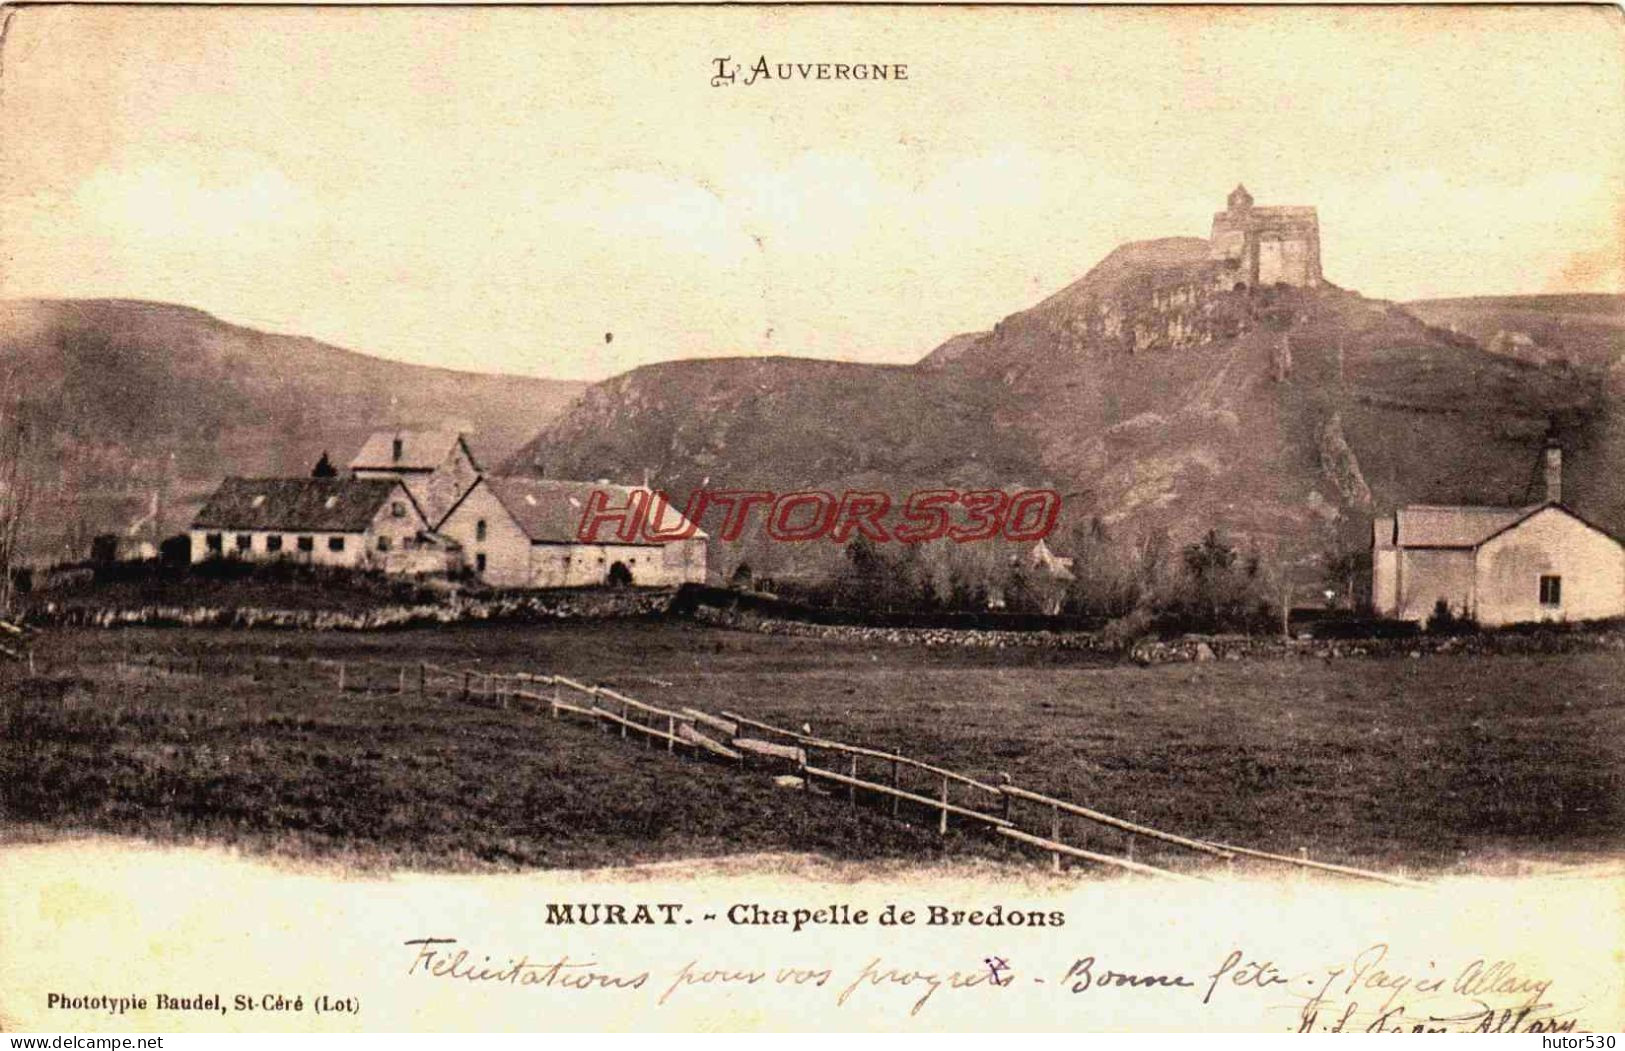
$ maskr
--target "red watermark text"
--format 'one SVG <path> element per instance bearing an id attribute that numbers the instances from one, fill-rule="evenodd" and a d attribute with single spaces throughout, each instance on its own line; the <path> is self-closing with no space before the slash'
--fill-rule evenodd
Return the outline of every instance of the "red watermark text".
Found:
<path id="1" fill-rule="evenodd" d="M 695 490 L 680 512 L 662 491 L 636 489 L 617 493 L 595 490 L 590 495 L 578 526 L 577 538 L 584 543 L 666 543 L 694 538 L 705 515 L 721 515 L 716 538 L 736 542 L 753 520 L 774 541 L 793 543 L 824 540 L 843 544 L 860 535 L 877 542 L 917 543 L 945 538 L 961 543 L 986 540 L 1035 541 L 1048 536 L 1056 524 L 1062 499 L 1055 490 L 921 490 L 898 503 L 885 492 L 849 490 L 839 495 L 818 489 L 785 493 L 739 490 Z"/>

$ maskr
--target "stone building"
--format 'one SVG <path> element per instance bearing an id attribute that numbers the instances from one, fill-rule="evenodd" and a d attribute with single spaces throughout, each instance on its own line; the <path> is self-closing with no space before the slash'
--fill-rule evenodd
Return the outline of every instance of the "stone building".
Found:
<path id="1" fill-rule="evenodd" d="M 477 480 L 481 471 L 464 436 L 454 431 L 425 431 L 398 430 L 374 432 L 349 464 L 349 470 L 358 479 L 399 479 L 412 494 L 430 524 L 437 523 Z"/>
<path id="2" fill-rule="evenodd" d="M 218 558 L 262 561 L 286 560 L 303 563 L 400 572 L 445 572 L 451 548 L 430 532 L 430 526 L 407 488 L 397 479 L 315 478 L 229 478 L 208 498 L 190 526 L 190 558 L 196 563 Z"/>
<path id="3" fill-rule="evenodd" d="M 1519 507 L 1410 505 L 1373 522 L 1372 597 L 1376 615 L 1424 624 L 1441 604 L 1454 615 L 1486 627 L 1525 622 L 1595 620 L 1625 615 L 1625 543 L 1575 514 L 1561 503 L 1561 450 L 1551 447 L 1544 456 L 1545 502 Z"/>
<path id="4" fill-rule="evenodd" d="M 1239 185 L 1229 194 L 1226 210 L 1214 214 L 1210 238 L 1210 257 L 1235 267 L 1233 286 L 1253 287 L 1280 284 L 1301 287 L 1317 287 L 1322 281 L 1318 219 L 1315 208 L 1307 206 L 1257 206 L 1244 186 Z"/>
<path id="5" fill-rule="evenodd" d="M 438 531 L 461 546 L 464 565 L 492 586 L 519 588 L 592 586 L 599 585 L 672 586 L 706 581 L 706 534 L 696 528 L 685 539 L 657 542 L 640 535 L 624 543 L 604 529 L 598 542 L 580 540 L 581 522 L 595 491 L 604 494 L 607 506 L 624 507 L 640 492 L 647 501 L 648 490 L 590 482 L 483 476 L 463 496 L 438 525 Z M 661 512 L 660 528 L 674 533 L 683 532 L 688 523 L 674 507 Z"/>

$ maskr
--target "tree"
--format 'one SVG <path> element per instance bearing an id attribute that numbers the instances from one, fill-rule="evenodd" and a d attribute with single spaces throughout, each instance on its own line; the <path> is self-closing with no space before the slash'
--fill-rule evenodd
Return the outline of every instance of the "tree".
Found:
<path id="1" fill-rule="evenodd" d="M 0 616 L 9 616 L 15 601 L 15 577 L 22 564 L 23 527 L 28 518 L 37 491 L 32 469 L 30 432 L 23 417 L 21 399 L 11 393 L 17 388 L 9 381 L 4 388 L 5 397 L 0 402 Z"/>
<path id="2" fill-rule="evenodd" d="M 339 474 L 330 461 L 327 451 L 324 450 L 311 472 L 311 476 L 315 478 L 335 478 Z"/>
<path id="3" fill-rule="evenodd" d="M 882 609 L 890 607 L 896 574 L 888 559 L 866 535 L 860 533 L 845 545 L 845 562 L 835 580 L 836 605 L 856 609 Z"/>
<path id="4" fill-rule="evenodd" d="M 1268 610 L 1261 562 L 1255 555 L 1244 558 L 1213 529 L 1200 541 L 1183 549 L 1184 577 L 1165 605 L 1166 611 L 1182 628 L 1201 627 L 1209 630 L 1250 629 Z"/>

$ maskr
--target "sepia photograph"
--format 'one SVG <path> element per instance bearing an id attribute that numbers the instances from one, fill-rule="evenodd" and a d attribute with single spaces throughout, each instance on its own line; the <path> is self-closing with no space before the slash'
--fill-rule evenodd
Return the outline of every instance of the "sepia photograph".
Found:
<path id="1" fill-rule="evenodd" d="M 994 5 L 225 6 L 20 4 L 0 11 L 0 1030 L 45 1033 L 569 1031 L 1618 1032 L 1625 1024 L 1625 26 L 1618 6 L 1034 6 Z"/>

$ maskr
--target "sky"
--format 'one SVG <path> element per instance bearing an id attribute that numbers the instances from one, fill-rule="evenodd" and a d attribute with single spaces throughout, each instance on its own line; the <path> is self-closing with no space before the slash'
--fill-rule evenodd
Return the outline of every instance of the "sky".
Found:
<path id="1" fill-rule="evenodd" d="M 1238 180 L 1263 204 L 1316 205 L 1328 280 L 1385 299 L 1625 289 L 1625 15 L 1611 8 L 472 8 L 39 8 L 12 11 L 0 62 L 0 295 L 138 298 L 183 303 L 256 328 L 306 335 L 385 357 L 457 368 L 593 380 L 663 359 L 736 354 L 791 354 L 880 363 L 911 363 L 953 333 L 983 329 L 1075 280 L 1120 242 L 1153 236 L 1201 236 Z M 756 60 L 906 64 L 906 81 L 742 81 Z M 732 86 L 711 86 L 716 58 L 743 66 Z"/>

